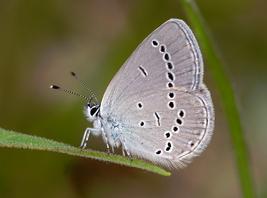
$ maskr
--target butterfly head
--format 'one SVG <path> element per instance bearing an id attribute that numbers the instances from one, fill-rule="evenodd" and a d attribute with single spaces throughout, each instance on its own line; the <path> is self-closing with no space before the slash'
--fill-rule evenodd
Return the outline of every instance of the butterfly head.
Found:
<path id="1" fill-rule="evenodd" d="M 88 120 L 91 122 L 95 121 L 98 117 L 99 115 L 100 105 L 89 103 L 88 102 L 85 106 L 85 114 Z"/>

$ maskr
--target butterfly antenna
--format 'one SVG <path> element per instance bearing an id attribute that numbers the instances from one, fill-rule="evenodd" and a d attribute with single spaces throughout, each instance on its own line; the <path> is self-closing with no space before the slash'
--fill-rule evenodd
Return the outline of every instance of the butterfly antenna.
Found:
<path id="1" fill-rule="evenodd" d="M 70 73 L 72 77 L 73 76 L 77 81 L 80 81 L 78 82 L 82 84 L 81 85 L 89 91 L 90 97 L 90 102 L 91 102 L 93 98 L 97 104 L 98 102 L 98 101 L 95 95 L 92 90 L 88 88 L 86 84 L 83 82 L 85 81 L 83 81 L 79 78 L 78 77 L 76 73 L 71 71 Z"/>
<path id="2" fill-rule="evenodd" d="M 51 85 L 50 88 L 53 89 L 65 92 L 65 93 L 77 96 L 84 99 L 88 101 L 90 101 L 92 100 L 87 97 L 76 92 L 66 89 L 64 89 L 57 85 Z"/>

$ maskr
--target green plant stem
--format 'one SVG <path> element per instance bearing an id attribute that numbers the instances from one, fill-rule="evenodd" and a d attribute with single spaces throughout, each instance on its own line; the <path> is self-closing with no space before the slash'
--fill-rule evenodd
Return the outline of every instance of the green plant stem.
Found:
<path id="1" fill-rule="evenodd" d="M 49 151 L 66 154 L 74 156 L 82 157 L 100 160 L 104 161 L 141 169 L 151 172 L 159 174 L 165 176 L 170 176 L 170 173 L 163 169 L 153 164 L 146 162 L 142 160 L 125 157 L 120 155 L 110 154 L 102 152 L 79 148 L 69 145 L 44 138 L 18 133 L 19 132 L 10 131 L 0 128 L 0 147 L 16 148 L 21 149 L 41 150 L 45 151 Z"/>
<path id="2" fill-rule="evenodd" d="M 249 162 L 247 149 L 241 125 L 239 113 L 236 105 L 234 93 L 230 81 L 225 73 L 223 65 L 216 52 L 207 28 L 197 6 L 193 0 L 181 0 L 181 3 L 185 11 L 196 34 L 201 46 L 203 53 L 206 57 L 208 64 L 209 70 L 212 74 L 215 82 L 217 86 L 226 115 L 230 131 L 231 138 L 235 157 L 242 191 L 243 191 L 243 197 L 250 198 L 255 196 Z"/>

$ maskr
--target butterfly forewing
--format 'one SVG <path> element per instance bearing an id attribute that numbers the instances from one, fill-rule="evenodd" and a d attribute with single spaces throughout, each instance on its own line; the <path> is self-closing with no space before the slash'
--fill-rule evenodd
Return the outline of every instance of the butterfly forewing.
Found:
<path id="1" fill-rule="evenodd" d="M 196 90 L 202 82 L 203 68 L 202 58 L 199 49 L 198 45 L 190 29 L 183 21 L 176 19 L 171 19 L 163 24 L 149 35 L 137 48 L 121 68 L 111 82 L 108 87 L 104 95 L 101 110 L 108 109 L 112 111 L 116 108 L 125 97 L 129 97 L 147 89 L 156 89 L 168 87 L 183 87 L 188 90 Z"/>

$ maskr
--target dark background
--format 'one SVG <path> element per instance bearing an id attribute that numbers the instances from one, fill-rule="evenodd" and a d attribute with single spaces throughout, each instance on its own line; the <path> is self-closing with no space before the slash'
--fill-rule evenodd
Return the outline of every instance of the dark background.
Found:
<path id="1" fill-rule="evenodd" d="M 49 89 L 51 82 L 87 95 L 88 93 L 79 83 L 70 77 L 69 71 L 76 71 L 80 76 L 96 94 L 100 100 L 110 80 L 134 49 L 148 34 L 166 20 L 173 17 L 187 20 L 178 0 L 159 1 L 153 0 L 142 1 L 118 0 L 107 1 L 101 0 L 48 0 L 44 1 L 28 0 L 14 0 L 8 1 L 0 0 L 0 127 L 45 137 L 74 145 L 79 145 L 83 131 L 89 124 L 82 113 L 84 101 L 74 96 L 59 93 Z M 0 197 L 149 197 L 241 197 L 235 163 L 229 133 L 214 81 L 207 67 L 205 67 L 205 81 L 211 92 L 214 102 L 216 114 L 215 132 L 210 145 L 204 153 L 185 169 L 173 172 L 172 177 L 163 177 L 131 168 L 90 160 L 86 160 L 54 153 L 0 148 Z M 262 197 L 267 197 L 267 151 L 266 147 L 267 83 L 267 74 L 266 59 L 267 51 L 266 0 L 232 0 L 216 1 L 202 0 L 197 2 L 203 15 L 213 34 L 213 38 L 221 54 L 235 91 L 250 155 L 250 162 L 257 192 Z M 89 147 L 104 151 L 105 147 L 101 139 L 91 138 Z"/>

